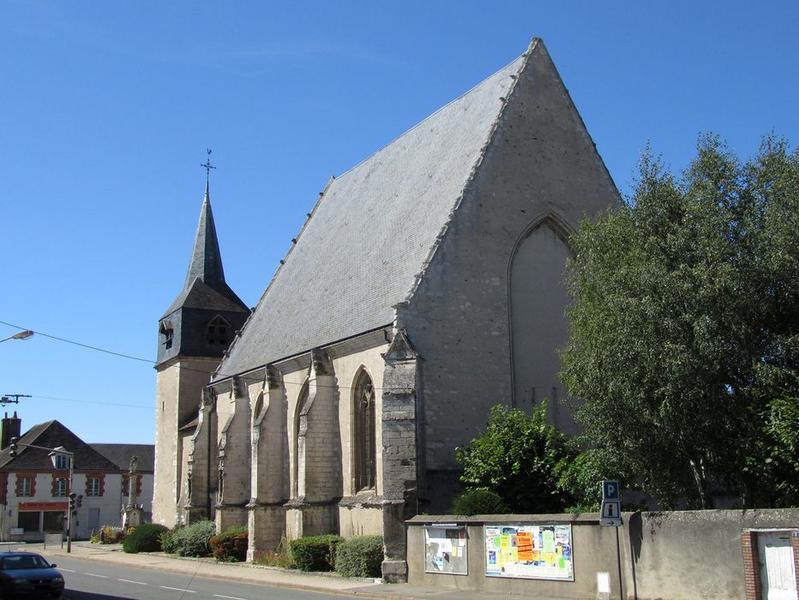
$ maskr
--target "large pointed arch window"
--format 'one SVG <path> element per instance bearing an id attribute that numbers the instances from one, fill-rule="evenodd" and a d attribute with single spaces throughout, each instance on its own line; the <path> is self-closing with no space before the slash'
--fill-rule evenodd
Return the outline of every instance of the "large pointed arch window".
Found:
<path id="1" fill-rule="evenodd" d="M 308 383 L 306 380 L 301 389 L 298 398 L 294 414 L 292 437 L 292 452 L 293 456 L 291 484 L 292 496 L 294 498 L 298 497 L 300 489 L 299 482 L 299 464 L 300 460 L 299 453 L 299 443 L 301 419 L 301 413 L 308 399 L 309 392 Z"/>
<path id="2" fill-rule="evenodd" d="M 353 447 L 354 451 L 353 462 L 354 484 L 355 492 L 375 488 L 376 472 L 375 393 L 371 378 L 365 370 L 361 370 L 356 377 L 353 388 L 354 394 L 353 398 L 354 432 Z"/>

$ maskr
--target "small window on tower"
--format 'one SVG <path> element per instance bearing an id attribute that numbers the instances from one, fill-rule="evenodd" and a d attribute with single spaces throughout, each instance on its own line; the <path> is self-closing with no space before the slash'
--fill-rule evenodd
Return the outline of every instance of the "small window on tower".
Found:
<path id="1" fill-rule="evenodd" d="M 162 342 L 164 345 L 165 349 L 169 349 L 172 347 L 173 339 L 173 329 L 170 322 L 165 321 L 161 321 L 159 328 L 159 332 L 162 337 Z"/>
<path id="2" fill-rule="evenodd" d="M 228 342 L 229 323 L 220 316 L 216 315 L 209 323 L 207 329 L 207 340 L 209 345 L 215 345 L 226 346 Z"/>

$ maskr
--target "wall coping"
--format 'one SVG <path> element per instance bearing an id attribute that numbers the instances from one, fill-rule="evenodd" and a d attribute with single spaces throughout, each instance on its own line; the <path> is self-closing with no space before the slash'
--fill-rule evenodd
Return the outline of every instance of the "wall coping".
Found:
<path id="1" fill-rule="evenodd" d="M 560 514 L 501 514 L 465 516 L 461 515 L 418 515 L 406 521 L 408 526 L 421 526 L 440 523 L 453 523 L 470 525 L 516 523 L 521 522 L 550 523 L 565 523 L 598 524 L 599 520 L 599 513 L 564 513 Z"/>
<path id="2" fill-rule="evenodd" d="M 500 514 L 467 516 L 463 515 L 418 515 L 406 521 L 407 526 L 420 526 L 439 523 L 453 523 L 470 525 L 516 523 L 521 522 L 599 524 L 599 513 L 560 513 L 558 514 Z M 622 512 L 622 523 L 628 523 L 631 516 L 638 515 L 645 519 L 691 519 L 702 518 L 737 519 L 773 517 L 795 520 L 796 524 L 785 527 L 780 525 L 764 524 L 760 527 L 784 530 L 789 530 L 799 527 L 799 508 L 757 508 L 755 509 L 719 509 L 671 511 Z"/>

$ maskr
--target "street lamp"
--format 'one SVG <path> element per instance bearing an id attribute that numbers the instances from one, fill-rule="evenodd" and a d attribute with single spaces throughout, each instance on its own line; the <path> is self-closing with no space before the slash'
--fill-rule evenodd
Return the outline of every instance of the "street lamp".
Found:
<path id="1" fill-rule="evenodd" d="M 68 463 L 68 480 L 67 489 L 68 499 L 67 522 L 67 552 L 71 554 L 72 524 L 72 513 L 74 508 L 75 496 L 73 489 L 73 463 L 74 453 L 66 450 L 62 445 L 51 449 L 49 456 L 54 469 L 58 470 L 64 468 L 59 463 L 59 458 L 64 458 Z"/>
<path id="2" fill-rule="evenodd" d="M 24 330 L 17 333 L 2 339 L 0 339 L 0 343 L 10 340 L 22 340 L 27 339 L 33 336 L 34 332 L 30 330 Z"/>

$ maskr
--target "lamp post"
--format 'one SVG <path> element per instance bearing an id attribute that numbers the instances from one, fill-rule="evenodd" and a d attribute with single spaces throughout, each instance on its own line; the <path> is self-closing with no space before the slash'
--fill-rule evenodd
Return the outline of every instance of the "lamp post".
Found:
<path id="1" fill-rule="evenodd" d="M 0 339 L 0 343 L 10 340 L 22 340 L 27 339 L 33 336 L 34 332 L 30 330 L 24 330 L 17 333 L 2 339 Z"/>
<path id="2" fill-rule="evenodd" d="M 71 554 L 72 522 L 72 513 L 75 507 L 74 504 L 76 495 L 72 490 L 73 486 L 74 462 L 74 453 L 61 446 L 53 448 L 19 442 L 19 438 L 12 437 L 9 444 L 10 456 L 14 459 L 18 454 L 18 446 L 49 451 L 48 455 L 55 470 L 60 470 L 58 462 L 59 457 L 66 457 L 68 464 L 68 472 L 67 495 L 68 502 L 67 515 L 67 552 Z"/>
<path id="3" fill-rule="evenodd" d="M 49 456 L 55 470 L 59 469 L 58 462 L 59 457 L 65 457 L 68 463 L 68 481 L 67 488 L 68 500 L 67 523 L 67 552 L 71 554 L 72 522 L 72 513 L 74 508 L 75 496 L 73 489 L 73 465 L 74 453 L 67 450 L 62 445 L 52 449 L 48 456 Z"/>

